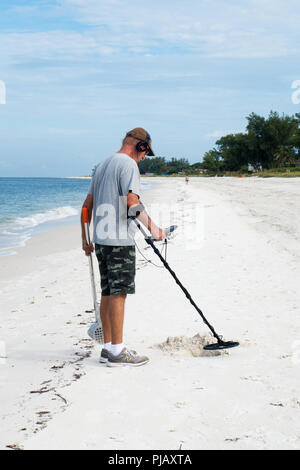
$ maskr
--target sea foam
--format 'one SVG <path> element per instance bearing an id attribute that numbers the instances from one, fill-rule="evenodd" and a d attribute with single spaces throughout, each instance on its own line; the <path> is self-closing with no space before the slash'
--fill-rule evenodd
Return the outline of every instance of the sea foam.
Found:
<path id="1" fill-rule="evenodd" d="M 66 218 L 71 216 L 75 216 L 79 214 L 78 209 L 70 206 L 63 206 L 40 213 L 37 213 L 30 216 L 16 218 L 15 223 L 16 227 L 23 228 L 28 228 L 35 227 L 46 222 L 53 221 Z"/>

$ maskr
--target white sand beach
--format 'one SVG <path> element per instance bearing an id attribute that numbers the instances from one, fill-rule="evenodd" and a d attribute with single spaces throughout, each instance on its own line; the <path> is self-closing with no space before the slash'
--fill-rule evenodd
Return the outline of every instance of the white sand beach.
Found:
<path id="1" fill-rule="evenodd" d="M 209 332 L 199 316 L 166 270 L 147 263 L 139 253 L 137 262 L 136 295 L 127 297 L 124 340 L 128 346 L 150 357 L 149 365 L 136 368 L 109 368 L 98 363 L 100 348 L 87 337 L 87 328 L 94 318 L 87 260 L 81 249 L 79 226 L 58 228 L 33 238 L 14 255 L 0 258 L 0 448 L 49 449 L 300 449 L 300 301 L 300 188 L 299 179 L 219 178 L 191 178 L 187 186 L 182 178 L 155 178 L 153 188 L 145 192 L 143 200 L 149 208 L 151 203 L 170 205 L 177 203 L 185 208 L 174 216 L 174 223 L 187 229 L 189 236 L 185 240 L 180 231 L 175 232 L 168 244 L 168 262 L 216 330 L 225 340 L 240 340 L 240 346 L 219 355 L 206 355 L 188 340 L 196 335 L 207 336 Z M 159 260 L 139 236 L 137 242 L 144 256 L 159 265 Z M 163 214 L 162 226 L 170 224 L 170 216 L 167 210 Z M 199 210 L 198 221 L 192 220 L 195 204 Z M 199 221 L 196 239 L 190 237 Z M 164 344 L 169 337 L 177 338 Z"/>

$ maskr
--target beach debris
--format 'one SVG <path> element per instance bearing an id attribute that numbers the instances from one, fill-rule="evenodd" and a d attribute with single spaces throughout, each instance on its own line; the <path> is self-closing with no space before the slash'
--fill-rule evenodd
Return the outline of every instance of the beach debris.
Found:
<path id="1" fill-rule="evenodd" d="M 64 362 L 60 365 L 55 365 L 51 367 L 51 370 L 55 370 L 62 369 L 66 364 L 66 362 Z"/>
<path id="2" fill-rule="evenodd" d="M 186 402 L 176 402 L 175 405 L 176 408 L 182 408 L 186 406 Z"/>
<path id="3" fill-rule="evenodd" d="M 44 387 L 40 388 L 42 389 L 30 391 L 31 394 L 40 394 L 47 393 L 54 390 L 56 389 L 54 387 L 49 389 L 50 388 Z"/>
<path id="4" fill-rule="evenodd" d="M 41 426 L 41 429 L 43 429 L 46 427 L 47 423 L 51 418 L 51 412 L 49 411 L 39 411 L 41 412 L 37 412 L 38 417 L 39 415 L 40 420 L 39 420 L 35 423 L 37 426 Z"/>
<path id="5" fill-rule="evenodd" d="M 81 343 L 83 343 L 80 348 L 81 349 L 83 349 L 92 350 L 94 347 L 93 343 L 91 339 L 81 339 L 77 342 L 79 343 L 75 343 L 74 346 L 78 346 Z"/>
<path id="6" fill-rule="evenodd" d="M 56 393 L 55 395 L 61 399 L 66 405 L 68 404 L 66 399 L 62 396 L 60 394 Z"/>
<path id="7" fill-rule="evenodd" d="M 91 353 L 90 351 L 85 353 L 81 352 L 75 352 L 75 355 L 80 357 L 74 361 L 70 361 L 70 364 L 74 364 L 83 360 L 86 358 L 90 357 Z"/>
<path id="8" fill-rule="evenodd" d="M 24 449 L 18 444 L 13 444 L 9 445 L 6 445 L 6 449 L 7 448 L 14 450 L 21 451 Z"/>
<path id="9" fill-rule="evenodd" d="M 200 335 L 199 333 L 191 337 L 184 336 L 172 337 L 168 337 L 166 341 L 162 343 L 152 346 L 159 349 L 164 352 L 173 354 L 176 353 L 181 353 L 195 357 L 208 357 L 213 356 L 228 355 L 228 352 L 225 350 L 214 350 L 210 351 L 202 349 L 208 344 L 212 342 L 212 335 L 210 334 Z"/>
<path id="10" fill-rule="evenodd" d="M 75 380 L 79 380 L 83 375 L 86 375 L 82 373 L 81 374 L 77 373 L 74 373 L 73 376 Z"/>
<path id="11" fill-rule="evenodd" d="M 280 356 L 279 355 L 279 359 L 285 359 L 290 358 L 294 355 L 290 354 L 285 354 Z"/>
<path id="12" fill-rule="evenodd" d="M 276 403 L 269 403 L 269 405 L 276 407 L 284 407 L 284 404 L 280 402 Z"/>
<path id="13" fill-rule="evenodd" d="M 248 376 L 243 376 L 239 378 L 242 380 L 257 382 L 263 382 L 263 379 L 261 377 L 257 376 L 258 377 Z"/>

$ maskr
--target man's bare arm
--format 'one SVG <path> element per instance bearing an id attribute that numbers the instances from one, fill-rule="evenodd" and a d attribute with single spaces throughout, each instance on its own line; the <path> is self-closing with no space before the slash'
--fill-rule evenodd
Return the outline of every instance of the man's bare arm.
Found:
<path id="1" fill-rule="evenodd" d="M 93 244 L 88 244 L 86 238 L 82 212 L 81 213 L 81 222 L 82 242 L 82 248 L 85 252 L 87 256 L 91 254 L 94 250 Z M 85 208 L 84 207 L 88 209 L 89 219 L 89 224 L 90 222 L 92 217 L 93 203 L 93 195 L 89 194 L 83 204 L 82 208 Z"/>
<path id="2" fill-rule="evenodd" d="M 140 213 L 137 217 L 137 219 L 143 223 L 148 229 L 156 241 L 158 241 L 162 240 L 166 238 L 166 236 L 165 232 L 154 223 L 148 215 L 145 209 L 144 211 Z M 127 196 L 127 204 L 128 208 L 133 208 L 138 205 L 142 203 L 141 202 L 139 198 L 136 194 L 130 192 Z"/>

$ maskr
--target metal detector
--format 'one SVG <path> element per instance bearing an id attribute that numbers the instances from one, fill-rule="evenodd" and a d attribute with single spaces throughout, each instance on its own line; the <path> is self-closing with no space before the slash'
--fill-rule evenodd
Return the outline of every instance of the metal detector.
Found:
<path id="1" fill-rule="evenodd" d="M 239 342 L 231 341 L 223 341 L 222 337 L 218 335 L 212 326 L 205 317 L 203 313 L 200 309 L 196 304 L 187 290 L 182 284 L 177 277 L 174 271 L 170 267 L 159 251 L 154 244 L 155 241 L 153 237 L 148 236 L 143 228 L 135 217 L 130 217 L 135 223 L 143 235 L 148 245 L 150 245 L 165 267 L 170 273 L 195 309 L 196 309 L 199 314 L 204 322 L 208 327 L 217 341 L 216 343 L 209 344 L 203 347 L 206 350 L 216 350 L 227 349 L 239 346 Z M 165 232 L 167 235 L 175 230 L 177 226 L 172 226 L 165 230 Z"/>

